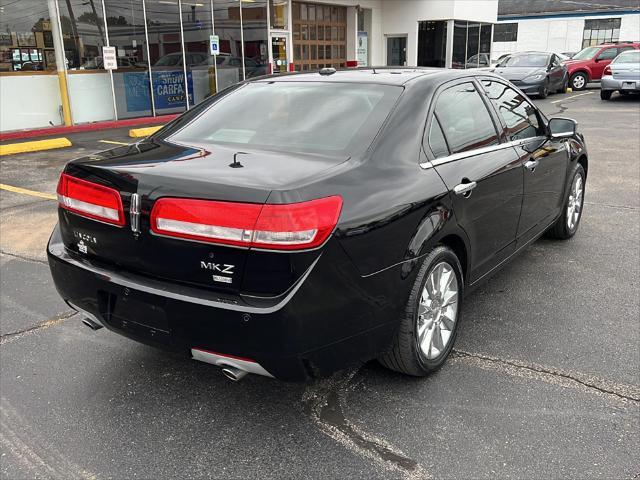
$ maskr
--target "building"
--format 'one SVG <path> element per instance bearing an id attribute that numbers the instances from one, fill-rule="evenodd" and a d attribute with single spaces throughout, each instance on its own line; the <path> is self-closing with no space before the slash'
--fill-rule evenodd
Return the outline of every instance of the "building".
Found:
<path id="1" fill-rule="evenodd" d="M 506 53 L 530 50 L 552 51 L 558 53 L 579 51 L 585 47 L 613 41 L 640 41 L 640 3 L 636 0 L 608 0 L 604 2 L 599 0 L 563 1 L 539 0 L 499 0 L 498 21 L 494 28 L 493 45 L 492 50 L 494 59 Z"/>
<path id="2" fill-rule="evenodd" d="M 498 0 L 318 0 L 311 2 L 287 0 L 30 0 L 0 0 L 0 130 L 5 131 L 179 113 L 197 104 L 210 95 L 241 80 L 269 73 L 313 70 L 327 66 L 350 67 L 361 65 L 411 65 L 462 68 L 481 65 L 491 54 L 492 25 L 497 19 Z M 114 47 L 116 69 L 104 70 L 103 47 Z M 219 55 L 211 56 L 209 37 L 214 34 L 219 37 Z"/>

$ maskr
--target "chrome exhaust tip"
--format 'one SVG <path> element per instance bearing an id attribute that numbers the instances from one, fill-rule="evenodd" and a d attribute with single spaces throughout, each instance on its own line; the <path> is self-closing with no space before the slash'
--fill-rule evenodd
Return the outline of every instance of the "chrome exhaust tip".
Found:
<path id="1" fill-rule="evenodd" d="M 90 328 L 94 331 L 96 331 L 104 327 L 102 325 L 95 322 L 88 318 L 82 318 L 82 323 Z"/>
<path id="2" fill-rule="evenodd" d="M 229 379 L 234 382 L 236 382 L 240 380 L 246 376 L 248 372 L 232 366 L 222 366 L 222 373 Z"/>

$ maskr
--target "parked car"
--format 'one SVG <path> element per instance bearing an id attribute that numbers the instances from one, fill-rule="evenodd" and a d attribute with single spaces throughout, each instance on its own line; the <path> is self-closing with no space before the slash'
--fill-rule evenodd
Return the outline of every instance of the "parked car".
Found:
<path id="1" fill-rule="evenodd" d="M 493 71 L 510 81 L 526 93 L 536 95 L 541 98 L 546 98 L 550 92 L 565 93 L 568 85 L 568 72 L 556 54 L 544 52 L 524 52 L 511 54 L 500 61 Z"/>
<path id="2" fill-rule="evenodd" d="M 628 43 L 615 43 L 586 47 L 564 63 L 569 72 L 570 84 L 573 90 L 584 90 L 589 82 L 599 81 L 603 74 L 605 68 L 618 54 L 628 50 L 639 49 L 640 43 L 636 42 Z"/>
<path id="3" fill-rule="evenodd" d="M 173 53 L 167 54 L 158 59 L 153 65 L 153 67 L 166 67 L 181 66 L 183 65 L 182 56 L 182 52 L 177 52 Z M 185 54 L 187 61 L 187 66 L 206 65 L 210 57 L 208 54 L 199 52 L 188 52 Z"/>
<path id="4" fill-rule="evenodd" d="M 259 63 L 255 60 L 250 58 L 245 58 L 244 61 L 246 78 L 253 78 L 267 74 L 267 66 Z M 233 68 L 242 69 L 242 58 L 226 54 L 217 55 L 216 63 L 218 68 Z"/>
<path id="5" fill-rule="evenodd" d="M 569 52 L 563 52 L 560 54 L 567 58 L 568 59 L 572 58 L 577 52 L 573 51 Z"/>
<path id="6" fill-rule="evenodd" d="M 602 100 L 609 100 L 614 92 L 618 91 L 620 94 L 625 95 L 632 92 L 636 93 L 640 93 L 640 50 L 628 50 L 619 54 L 604 70 L 601 80 L 601 91 L 600 95 Z"/>
<path id="7" fill-rule="evenodd" d="M 104 327 L 142 342 L 171 349 L 223 368 L 225 375 L 237 381 L 248 372 L 289 380 L 302 380 L 331 373 L 350 364 L 377 358 L 388 368 L 419 377 L 439 368 L 451 351 L 460 325 L 463 297 L 544 233 L 563 240 L 574 236 L 580 224 L 588 168 L 586 146 L 572 119 L 548 118 L 504 78 L 479 70 L 397 69 L 341 70 L 324 69 L 317 73 L 272 76 L 244 83 L 211 97 L 143 141 L 72 161 L 65 166 L 58 185 L 58 221 L 47 247 L 50 268 L 58 293 L 94 329 Z"/>

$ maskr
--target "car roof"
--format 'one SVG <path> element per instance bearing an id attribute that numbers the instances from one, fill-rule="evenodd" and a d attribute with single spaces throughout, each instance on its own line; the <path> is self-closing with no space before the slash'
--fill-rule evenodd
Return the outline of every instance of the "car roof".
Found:
<path id="1" fill-rule="evenodd" d="M 423 67 L 368 67 L 364 68 L 360 68 L 337 70 L 333 73 L 329 74 L 322 74 L 318 71 L 310 72 L 298 72 L 261 77 L 255 80 L 257 82 L 288 82 L 292 81 L 299 82 L 364 83 L 369 83 L 389 85 L 403 85 L 417 78 L 439 78 L 443 75 L 450 77 L 459 71 L 459 76 L 465 76 L 465 70 Z"/>

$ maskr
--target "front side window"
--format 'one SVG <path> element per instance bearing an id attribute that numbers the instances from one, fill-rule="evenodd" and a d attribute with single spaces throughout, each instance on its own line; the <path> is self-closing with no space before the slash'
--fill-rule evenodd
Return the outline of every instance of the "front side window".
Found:
<path id="1" fill-rule="evenodd" d="M 506 125 L 506 133 L 508 140 L 513 141 L 540 136 L 544 134 L 544 129 L 535 109 L 525 98 L 525 97 L 513 89 L 499 82 L 490 80 L 483 80 L 482 83 L 488 96 Z"/>
<path id="2" fill-rule="evenodd" d="M 445 90 L 438 98 L 435 110 L 451 153 L 457 153 L 493 145 L 498 143 L 498 138 L 490 115 L 480 95 L 471 82 L 460 84 Z"/>
<path id="3" fill-rule="evenodd" d="M 354 155 L 367 149 L 403 91 L 402 87 L 386 85 L 344 84 L 317 82 L 258 82 L 247 84 L 213 103 L 201 114 L 171 137 L 169 141 L 198 146 L 225 145 L 239 150 L 252 148 L 271 151 L 310 153 L 341 157 Z"/>

